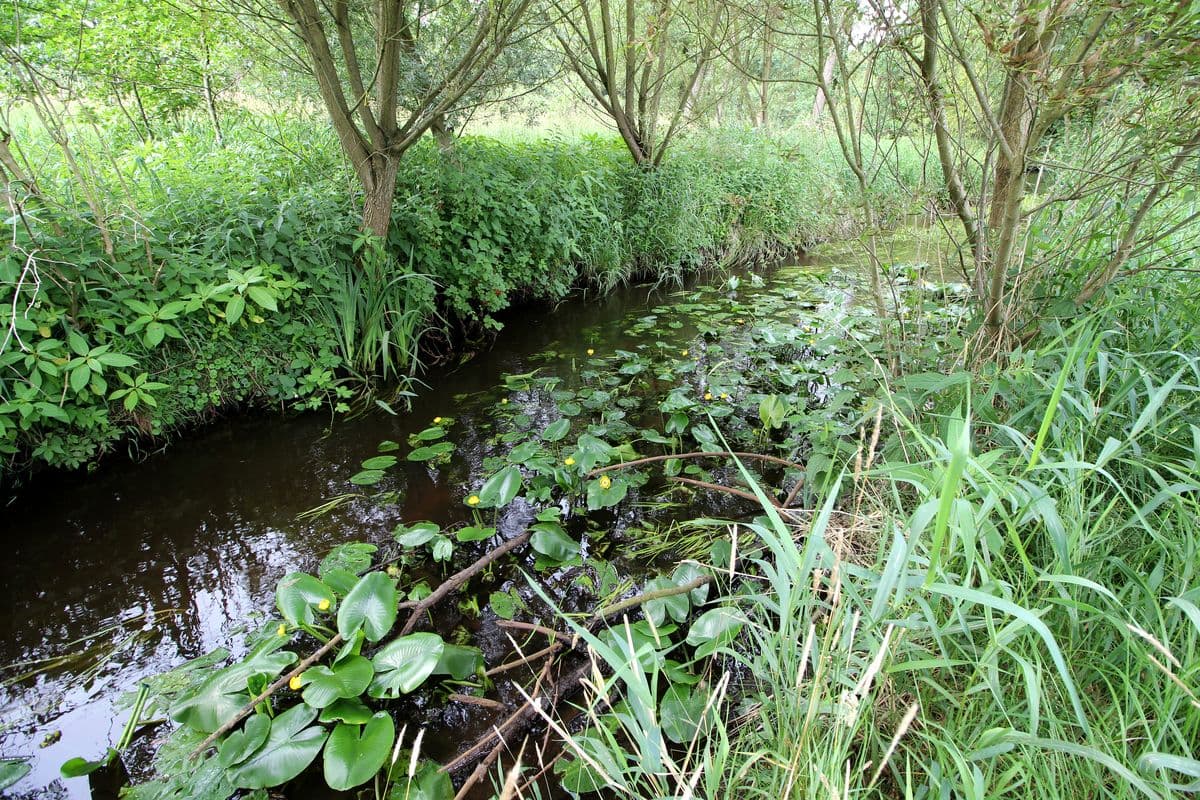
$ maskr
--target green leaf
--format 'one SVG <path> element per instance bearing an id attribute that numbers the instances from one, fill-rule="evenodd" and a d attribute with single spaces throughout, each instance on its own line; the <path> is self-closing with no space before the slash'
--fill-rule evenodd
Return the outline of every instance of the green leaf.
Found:
<path id="1" fill-rule="evenodd" d="M 0 791 L 4 790 L 18 782 L 33 769 L 27 760 L 19 758 L 9 758 L 0 760 Z"/>
<path id="2" fill-rule="evenodd" d="M 162 342 L 166 334 L 165 326 L 159 322 L 150 322 L 146 327 L 144 334 L 143 340 L 146 346 L 151 348 L 155 347 Z"/>
<path id="3" fill-rule="evenodd" d="M 570 430 L 570 421 L 564 417 L 548 425 L 541 435 L 543 440 L 549 442 L 557 442 L 564 438 Z"/>
<path id="4" fill-rule="evenodd" d="M 266 676 L 272 679 L 298 659 L 295 654 L 287 651 L 269 652 L 267 647 L 276 647 L 279 637 L 274 637 L 269 644 L 261 647 L 244 660 L 218 671 L 203 682 L 196 690 L 180 697 L 171 709 L 171 717 L 178 722 L 204 733 L 211 733 L 238 711 L 249 699 L 248 681 L 254 676 Z"/>
<path id="5" fill-rule="evenodd" d="M 719 607 L 704 613 L 691 625 L 686 639 L 687 643 L 696 647 L 696 654 L 698 658 L 711 654 L 734 639 L 741 630 L 745 622 L 745 617 L 735 609 L 727 607 Z"/>
<path id="6" fill-rule="evenodd" d="M 376 674 L 368 690 L 371 697 L 392 699 L 415 690 L 432 674 L 439 662 L 445 645 L 441 637 L 436 634 L 422 632 L 397 638 L 378 652 L 373 659 Z"/>
<path id="7" fill-rule="evenodd" d="M 374 572 L 363 576 L 345 598 L 338 612 L 337 625 L 339 633 L 348 640 L 356 630 L 363 629 L 368 640 L 374 642 L 379 641 L 390 631 L 396 620 L 399 600 L 395 585 L 383 572 Z"/>
<path id="8" fill-rule="evenodd" d="M 71 388 L 74 392 L 78 393 L 84 390 L 89 382 L 91 377 L 91 371 L 86 364 L 82 364 L 73 369 L 70 374 L 69 382 Z"/>
<path id="9" fill-rule="evenodd" d="M 78 757 L 71 758 L 60 766 L 60 773 L 63 778 L 74 778 L 86 776 L 107 765 L 118 755 L 115 749 L 109 748 L 105 755 L 100 759 L 91 761 Z"/>
<path id="10" fill-rule="evenodd" d="M 366 469 L 357 473 L 350 478 L 350 482 L 356 485 L 367 486 L 374 485 L 380 482 L 385 476 L 385 471 L 378 469 Z"/>
<path id="11" fill-rule="evenodd" d="M 260 307 L 274 312 L 278 311 L 278 309 L 275 298 L 271 290 L 266 287 L 258 285 L 252 285 L 247 288 L 247 293 L 251 299 Z"/>
<path id="12" fill-rule="evenodd" d="M 452 558 L 454 546 L 452 540 L 448 537 L 440 534 L 432 539 L 430 543 L 431 551 L 432 556 L 435 562 L 443 562 L 448 561 Z"/>
<path id="13" fill-rule="evenodd" d="M 323 600 L 332 605 L 335 599 L 334 593 L 330 587 L 316 578 L 303 572 L 293 572 L 280 579 L 276 589 L 276 606 L 284 618 L 291 626 L 310 625 L 316 621 L 314 611 Z"/>
<path id="14" fill-rule="evenodd" d="M 381 711 L 372 716 L 369 722 L 364 726 L 341 723 L 334 728 L 325 747 L 323 768 L 325 780 L 329 787 L 337 791 L 346 791 L 367 782 L 381 769 L 388 758 L 395 740 L 395 726 L 390 714 Z"/>
<path id="15" fill-rule="evenodd" d="M 366 470 L 385 470 L 395 465 L 398 459 L 394 456 L 386 455 L 369 458 L 361 463 L 361 467 Z"/>
<path id="16" fill-rule="evenodd" d="M 699 578 L 704 577 L 708 574 L 693 562 L 683 562 L 678 565 L 672 574 L 671 579 L 676 586 L 683 586 Z M 693 605 L 700 606 L 706 601 L 709 591 L 709 584 L 705 584 L 691 590 L 688 594 Z M 676 618 L 677 623 L 684 620 Z"/>
<path id="17" fill-rule="evenodd" d="M 542 522 L 530 527 L 533 532 L 530 542 L 531 547 L 537 552 L 557 562 L 565 562 L 577 556 L 581 548 L 580 543 L 569 537 L 561 526 L 555 523 Z"/>
<path id="18" fill-rule="evenodd" d="M 334 547 L 323 559 L 318 568 L 318 573 L 324 580 L 329 571 L 336 569 L 341 569 L 349 572 L 356 576 L 360 575 L 370 567 L 373 555 L 378 549 L 376 545 L 363 542 L 349 542 Z"/>
<path id="19" fill-rule="evenodd" d="M 677 744 L 683 744 L 691 741 L 695 736 L 703 721 L 708 700 L 707 693 L 704 689 L 675 684 L 671 686 L 663 697 L 660 706 L 660 717 L 663 733 L 671 741 Z"/>
<path id="20" fill-rule="evenodd" d="M 219 746 L 218 757 L 220 765 L 227 769 L 243 762 L 263 745 L 267 738 L 271 727 L 271 717 L 260 713 L 250 716 L 241 728 L 231 733 Z"/>
<path id="21" fill-rule="evenodd" d="M 425 760 L 411 779 L 404 775 L 399 776 L 389 792 L 388 800 L 452 800 L 455 793 L 449 774 L 441 771 L 437 763 Z"/>
<path id="22" fill-rule="evenodd" d="M 459 542 L 470 542 L 481 541 L 489 539 L 495 535 L 495 527 L 468 526 L 458 530 L 456 533 L 456 537 Z"/>
<path id="23" fill-rule="evenodd" d="M 479 508 L 500 508 L 506 505 L 514 499 L 522 487 L 522 476 L 518 467 L 510 465 L 490 477 L 484 484 L 478 494 L 480 499 Z"/>
<path id="24" fill-rule="evenodd" d="M 301 681 L 304 686 L 302 697 L 307 704 L 316 708 L 323 708 L 340 699 L 357 697 L 367 689 L 374 675 L 373 665 L 364 657 L 355 655 L 335 664 L 332 668 L 322 665 L 306 669 L 301 676 Z"/>
<path id="25" fill-rule="evenodd" d="M 447 644 L 446 643 L 433 674 L 449 675 L 456 680 L 464 680 L 476 674 L 484 665 L 483 652 L 478 648 Z"/>
<path id="26" fill-rule="evenodd" d="M 226 324 L 233 325 L 241 318 L 245 308 L 245 301 L 242 295 L 238 294 L 234 294 L 227 303 L 225 311 Z"/>
<path id="27" fill-rule="evenodd" d="M 629 487 L 629 482 L 623 478 L 608 479 L 609 487 L 604 489 L 604 481 L 607 476 L 603 476 L 599 479 L 589 481 L 587 487 L 587 505 L 589 510 L 595 510 L 616 505 L 626 497 Z"/>
<path id="28" fill-rule="evenodd" d="M 372 716 L 372 712 L 358 697 L 340 699 L 321 710 L 319 720 L 324 723 L 335 722 L 339 721 L 355 725 L 365 724 Z"/>
<path id="29" fill-rule="evenodd" d="M 392 533 L 397 543 L 405 547 L 418 547 L 427 543 L 440 533 L 440 526 L 434 523 L 426 521 L 422 521 L 407 525 L 398 526 Z"/>
<path id="30" fill-rule="evenodd" d="M 645 614 L 656 626 L 661 626 L 666 620 L 668 613 L 675 622 L 683 622 L 687 617 L 690 611 L 689 593 L 683 593 L 649 601 L 644 604 Z M 646 583 L 644 592 L 649 592 L 674 588 L 678 585 L 674 580 L 664 577 L 660 577 Z"/>
<path id="31" fill-rule="evenodd" d="M 278 786 L 298 776 L 316 757 L 326 739 L 327 731 L 319 726 L 306 727 L 316 718 L 317 710 L 302 704 L 283 712 L 273 720 L 269 734 L 263 745 L 244 763 L 233 770 L 229 777 L 237 787 L 250 789 L 265 788 Z"/>

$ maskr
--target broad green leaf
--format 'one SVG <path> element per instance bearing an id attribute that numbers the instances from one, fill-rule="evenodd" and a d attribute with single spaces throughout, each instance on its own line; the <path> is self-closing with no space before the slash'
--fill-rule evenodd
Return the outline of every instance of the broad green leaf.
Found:
<path id="1" fill-rule="evenodd" d="M 689 593 L 683 593 L 649 601 L 644 604 L 646 616 L 657 626 L 662 625 L 666 620 L 668 613 L 675 622 L 683 622 L 688 616 L 690 609 Z M 643 590 L 647 593 L 660 590 L 676 588 L 678 584 L 674 580 L 664 577 L 659 577 L 647 583 Z"/>
<path id="2" fill-rule="evenodd" d="M 598 479 L 589 481 L 587 485 L 587 506 L 590 511 L 613 506 L 619 503 L 626 497 L 629 487 L 628 481 L 621 478 L 613 479 L 603 475 Z"/>
<path id="3" fill-rule="evenodd" d="M 370 568 L 373 554 L 379 549 L 375 545 L 363 542 L 349 542 L 334 547 L 322 560 L 318 568 L 318 573 L 324 581 L 327 571 L 334 569 L 342 569 L 348 571 L 357 577 Z"/>
<path id="4" fill-rule="evenodd" d="M 468 526 L 458 530 L 455 535 L 459 542 L 470 542 L 481 541 L 489 539 L 495 535 L 495 527 Z"/>
<path id="5" fill-rule="evenodd" d="M 380 771 L 389 756 L 395 740 L 394 722 L 389 714 L 381 711 L 372 716 L 369 722 L 364 726 L 339 723 L 331 733 L 325 747 L 323 768 L 325 780 L 329 787 L 337 791 L 346 791 L 367 782 Z"/>
<path id="6" fill-rule="evenodd" d="M 247 288 L 246 292 L 250 298 L 255 303 L 261 308 L 274 312 L 279 311 L 273 294 L 270 289 L 259 285 L 252 285 Z"/>
<path id="7" fill-rule="evenodd" d="M 407 547 L 418 547 L 427 543 L 440 532 L 440 528 L 437 524 L 425 521 L 399 526 L 393 531 L 394 539 L 401 545 Z"/>
<path id="8" fill-rule="evenodd" d="M 373 661 L 376 673 L 368 691 L 371 697 L 392 699 L 416 690 L 436 669 L 445 646 L 441 637 L 436 634 L 423 632 L 400 637 L 388 644 L 375 655 Z"/>
<path id="9" fill-rule="evenodd" d="M 315 622 L 314 610 L 318 608 L 323 600 L 331 606 L 336 599 L 333 590 L 323 582 L 312 576 L 302 572 L 292 572 L 281 579 L 277 585 L 276 594 L 276 606 L 286 621 L 293 626 L 310 625 Z"/>
<path id="10" fill-rule="evenodd" d="M 322 709 L 318 720 L 323 723 L 336 722 L 343 722 L 355 725 L 365 724 L 372 716 L 371 710 L 358 698 L 344 698 L 336 701 Z"/>
<path id="11" fill-rule="evenodd" d="M 171 718 L 203 733 L 211 733 L 232 716 L 250 699 L 248 683 L 253 676 L 266 676 L 272 679 L 297 660 L 296 654 L 288 651 L 268 652 L 264 646 L 243 661 L 220 670 L 207 679 L 194 691 L 179 698 L 171 710 Z"/>
<path id="12" fill-rule="evenodd" d="M 8 758 L 0 760 L 0 792 L 18 782 L 33 769 L 27 760 L 20 758 Z"/>
<path id="13" fill-rule="evenodd" d="M 745 617 L 735 609 L 727 607 L 719 607 L 704 613 L 691 625 L 686 639 L 687 643 L 696 647 L 696 657 L 705 657 L 733 640 L 741 630 L 745 622 Z"/>
<path id="14" fill-rule="evenodd" d="M 672 574 L 671 579 L 676 586 L 683 586 L 708 574 L 693 562 L 683 562 L 678 565 Z M 708 596 L 710 584 L 705 584 L 691 590 L 688 594 L 693 605 L 700 606 L 705 602 Z M 685 620 L 676 618 L 677 623 Z"/>
<path id="15" fill-rule="evenodd" d="M 548 425 L 541 435 L 543 440 L 549 442 L 557 442 L 564 438 L 570 430 L 570 421 L 564 417 Z"/>
<path id="16" fill-rule="evenodd" d="M 683 744 L 691 741 L 696 734 L 704 717 L 708 699 L 707 692 L 700 688 L 677 684 L 671 686 L 665 694 L 661 702 L 659 715 L 664 735 L 671 741 L 677 744 Z"/>
<path id="17" fill-rule="evenodd" d="M 464 680 L 475 675 L 484 664 L 482 651 L 478 648 L 447 644 L 446 643 L 433 674 L 449 675 L 456 680 Z"/>
<path id="18" fill-rule="evenodd" d="M 319 726 L 306 727 L 316 718 L 317 710 L 301 703 L 282 713 L 273 720 L 269 734 L 262 747 L 246 761 L 231 772 L 229 777 L 237 787 L 251 789 L 275 787 L 295 778 L 314 760 L 326 739 L 327 731 Z"/>
<path id="19" fill-rule="evenodd" d="M 396 776 L 387 800 L 452 800 L 456 793 L 448 773 L 442 772 L 438 764 L 431 761 L 422 761 L 415 774 L 409 779 L 406 773 Z M 400 765 L 407 764 L 407 752 L 399 761 Z"/>
<path id="20" fill-rule="evenodd" d="M 356 630 L 363 629 L 368 640 L 376 643 L 391 630 L 397 616 L 399 599 L 394 583 L 383 572 L 373 572 L 362 577 L 346 596 L 338 612 L 337 625 L 339 633 L 347 640 Z"/>
<path id="21" fill-rule="evenodd" d="M 377 470 L 382 470 L 387 469 L 393 466 L 397 463 L 397 457 L 388 455 L 381 455 L 364 460 L 361 465 L 363 469 Z"/>
<path id="22" fill-rule="evenodd" d="M 320 665 L 305 670 L 300 677 L 303 687 L 302 697 L 307 704 L 316 708 L 324 708 L 339 699 L 358 697 L 367 689 L 374 674 L 374 669 L 369 659 L 356 655 L 347 658 L 331 667 Z"/>
<path id="23" fill-rule="evenodd" d="M 490 477 L 481 488 L 478 494 L 480 499 L 479 508 L 501 508 L 513 500 L 522 488 L 522 476 L 518 467 L 510 465 Z"/>
<path id="24" fill-rule="evenodd" d="M 233 326 L 241 317 L 245 308 L 245 301 L 243 296 L 239 294 L 234 294 L 227 303 L 225 311 L 226 323 Z"/>
<path id="25" fill-rule="evenodd" d="M 369 486 L 377 484 L 384 478 L 386 473 L 382 470 L 378 469 L 365 469 L 352 476 L 349 480 L 352 484 L 363 486 Z"/>
<path id="26" fill-rule="evenodd" d="M 108 765 L 118 755 L 115 749 L 109 748 L 104 756 L 97 760 L 87 760 L 80 757 L 74 757 L 63 763 L 60 768 L 60 775 L 68 779 L 86 776 Z"/>
<path id="27" fill-rule="evenodd" d="M 256 713 L 247 719 L 241 728 L 234 731 L 220 744 L 218 752 L 219 764 L 227 769 L 241 763 L 251 756 L 267 739 L 271 726 L 271 718 L 264 713 Z"/>
<path id="28" fill-rule="evenodd" d="M 577 556 L 581 549 L 580 544 L 568 536 L 560 525 L 556 523 L 548 523 L 544 522 L 530 526 L 533 532 L 530 542 L 531 547 L 537 552 L 553 560 L 560 562 L 565 562 Z"/>

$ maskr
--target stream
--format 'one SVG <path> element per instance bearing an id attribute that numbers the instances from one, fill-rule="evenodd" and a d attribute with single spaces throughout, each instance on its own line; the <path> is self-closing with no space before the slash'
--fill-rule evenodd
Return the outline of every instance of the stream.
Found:
<path id="1" fill-rule="evenodd" d="M 381 407 L 347 419 L 316 413 L 288 417 L 260 412 L 221 422 L 138 461 L 109 458 L 95 474 L 42 476 L 0 516 L 9 554 L 0 565 L 6 613 L 0 626 L 0 758 L 28 758 L 32 769 L 6 796 L 53 798 L 106 797 L 85 778 L 61 779 L 58 767 L 72 756 L 95 758 L 120 737 L 130 711 L 120 700 L 145 677 L 222 647 L 239 654 L 248 625 L 261 625 L 274 614 L 274 584 L 290 570 L 312 570 L 332 546 L 353 540 L 394 546 L 391 532 L 399 523 L 427 519 L 444 526 L 469 520 L 463 498 L 491 472 L 485 464 L 512 448 L 495 426 L 498 403 L 525 426 L 539 431 L 559 416 L 551 390 L 505 376 L 560 377 L 564 387 L 579 386 L 589 347 L 605 353 L 635 348 L 651 333 L 674 348 L 698 347 L 697 365 L 710 351 L 728 361 L 746 353 L 758 340 L 732 330 L 718 337 L 704 327 L 703 295 L 753 308 L 761 297 L 796 306 L 791 325 L 802 315 L 828 323 L 858 311 L 851 301 L 853 267 L 835 268 L 836 257 L 795 261 L 771 269 L 698 279 L 685 289 L 629 287 L 605 295 L 572 297 L 555 308 L 524 308 L 511 314 L 491 347 L 426 374 L 410 411 L 394 414 Z M 385 440 L 403 443 L 437 417 L 453 417 L 454 456 L 442 468 L 401 459 L 382 482 L 366 493 L 348 481 Z M 648 515 L 671 516 L 628 501 L 590 521 L 593 530 L 608 530 L 584 545 L 606 553 L 625 578 L 645 574 L 646 562 L 622 558 L 621 531 L 641 524 Z M 488 722 L 459 711 L 425 708 L 415 701 L 410 710 L 430 725 L 430 755 L 444 757 Z M 490 661 L 505 645 L 482 615 L 456 610 L 451 600 L 447 619 L 434 621 L 439 630 L 466 625 Z M 501 512 L 496 525 L 501 534 L 525 529 L 534 509 L 519 500 Z M 347 493 L 358 493 L 322 516 L 297 516 L 321 503 Z M 744 501 L 722 496 L 702 510 L 717 514 L 747 507 Z M 562 602 L 570 603 L 570 574 L 545 578 Z M 131 770 L 154 738 L 146 735 L 133 749 Z M 396 492 L 394 504 L 365 496 L 378 491 Z M 511 587 L 511 576 L 501 574 L 487 588 Z M 793 287 L 779 300 L 781 287 L 807 286 L 800 303 Z M 678 321 L 664 313 L 682 307 Z"/>

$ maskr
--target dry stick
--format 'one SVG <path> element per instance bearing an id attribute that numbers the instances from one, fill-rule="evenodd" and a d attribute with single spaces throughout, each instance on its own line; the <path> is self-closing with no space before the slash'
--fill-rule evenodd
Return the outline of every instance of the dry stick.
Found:
<path id="1" fill-rule="evenodd" d="M 730 457 L 735 456 L 739 458 L 762 460 L 797 469 L 803 469 L 803 466 L 784 459 L 768 455 L 744 452 L 724 451 L 706 451 L 672 455 L 661 455 L 642 458 L 595 469 L 588 473 L 589 477 L 613 470 L 650 463 L 676 459 Z"/>
<path id="2" fill-rule="evenodd" d="M 549 646 L 529 655 L 523 655 L 511 661 L 502 664 L 487 670 L 485 676 L 490 677 L 523 666 L 527 665 L 531 662 L 547 655 L 551 655 L 559 651 L 563 645 L 560 641 L 556 641 Z"/>
<path id="3" fill-rule="evenodd" d="M 697 577 L 685 584 L 646 592 L 608 606 L 595 613 L 593 617 L 593 622 L 598 622 L 629 609 L 652 601 L 686 593 L 709 584 L 714 580 L 711 575 L 703 575 Z"/>
<path id="4" fill-rule="evenodd" d="M 509 620 L 497 620 L 496 625 L 501 628 L 534 632 L 543 634 L 549 637 L 557 638 L 562 641 L 569 643 L 573 640 L 571 636 L 544 626 L 525 622 Z"/>
<path id="5" fill-rule="evenodd" d="M 231 730 L 260 704 L 289 682 L 294 677 L 299 675 L 310 666 L 321 658 L 342 642 L 342 636 L 337 634 L 311 655 L 305 659 L 291 671 L 277 680 L 201 742 L 191 753 L 188 757 L 194 759 L 202 753 L 220 737 Z"/>
<path id="6" fill-rule="evenodd" d="M 669 479 L 678 483 L 682 483 L 695 486 L 713 491 L 721 492 L 733 495 L 758 503 L 759 499 L 754 494 L 738 489 L 692 479 L 680 477 L 673 477 Z M 769 497 L 767 499 L 777 508 L 781 507 L 777 501 Z"/>
<path id="7" fill-rule="evenodd" d="M 530 531 L 526 531 L 496 548 L 445 581 L 435 590 L 416 604 L 405 625 L 399 635 L 403 636 L 410 633 L 425 612 L 449 594 L 459 588 L 471 578 L 500 557 L 527 542 L 532 535 Z"/>
<path id="8" fill-rule="evenodd" d="M 448 700 L 460 702 L 466 704 L 480 706 L 494 710 L 505 710 L 506 706 L 502 703 L 488 698 L 458 693 L 453 693 L 448 696 Z"/>

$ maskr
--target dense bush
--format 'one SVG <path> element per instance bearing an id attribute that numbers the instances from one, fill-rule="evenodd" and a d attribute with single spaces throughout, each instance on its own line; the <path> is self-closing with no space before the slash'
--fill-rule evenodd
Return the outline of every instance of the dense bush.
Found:
<path id="1" fill-rule="evenodd" d="M 558 300 L 580 283 L 606 289 L 632 278 L 676 280 L 690 270 L 812 243 L 837 231 L 847 196 L 845 177 L 817 144 L 810 155 L 802 142 L 775 143 L 757 134 L 721 132 L 684 141 L 658 171 L 636 168 L 616 140 L 556 138 L 510 143 L 466 137 L 448 154 L 427 142 L 410 152 L 401 168 L 392 234 L 383 249 L 360 238 L 353 178 L 323 125 L 292 118 L 230 120 L 226 148 L 215 147 L 199 127 L 148 143 L 82 140 L 76 148 L 91 155 L 90 190 L 103 209 L 111 254 L 73 176 L 51 143 L 26 130 L 25 148 L 42 168 L 41 183 L 48 204 L 30 198 L 0 267 L 0 280 L 11 288 L 0 320 L 9 333 L 0 352 L 0 451 L 9 467 L 29 460 L 73 468 L 91 461 L 123 440 L 166 433 L 238 403 L 313 408 L 343 402 L 371 378 L 402 379 L 418 365 L 420 336 L 432 326 L 449 327 L 453 336 L 501 327 L 497 314 L 514 303 Z"/>

